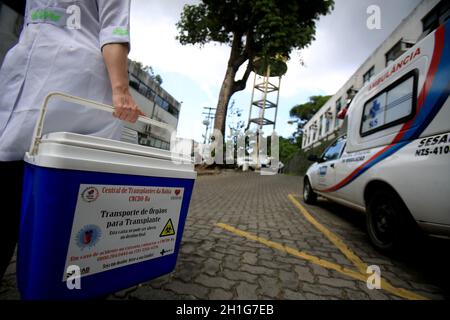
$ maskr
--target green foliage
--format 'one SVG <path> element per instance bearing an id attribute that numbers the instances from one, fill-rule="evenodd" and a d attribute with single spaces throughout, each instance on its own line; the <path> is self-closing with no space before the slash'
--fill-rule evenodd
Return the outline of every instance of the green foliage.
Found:
<path id="1" fill-rule="evenodd" d="M 285 166 L 283 172 L 287 174 L 302 176 L 304 176 L 306 172 L 312 163 L 309 161 L 307 159 L 309 155 L 315 155 L 320 156 L 324 151 L 328 144 L 324 143 L 318 147 L 312 148 L 305 152 L 304 150 L 298 150 L 288 162 L 284 162 Z"/>
<path id="2" fill-rule="evenodd" d="M 162 77 L 158 74 L 155 76 L 154 75 L 154 80 L 160 85 L 162 85 L 163 81 Z"/>
<path id="3" fill-rule="evenodd" d="M 290 112 L 290 116 L 293 118 L 296 118 L 297 128 L 296 132 L 293 135 L 293 139 L 295 140 L 300 149 L 303 135 L 303 125 L 314 116 L 314 115 L 321 107 L 327 103 L 331 96 L 311 96 L 309 102 L 293 107 Z"/>
<path id="4" fill-rule="evenodd" d="M 152 66 L 144 66 L 141 62 L 133 61 L 132 62 L 136 64 L 140 70 L 146 73 L 155 81 L 160 85 L 163 83 L 163 79 L 162 78 L 159 74 L 155 74 L 154 70 Z"/>
<path id="5" fill-rule="evenodd" d="M 288 150 L 289 156 L 288 161 L 284 162 L 286 165 L 284 172 L 289 174 L 304 175 L 311 164 L 307 159 L 308 155 L 314 154 L 319 155 L 324 151 L 323 145 L 318 148 L 314 148 L 306 152 L 301 149 L 303 133 L 302 127 L 304 123 L 311 119 L 317 111 L 325 105 L 332 96 L 312 96 L 307 103 L 306 103 L 293 107 L 290 112 L 290 116 L 297 119 L 297 123 L 298 125 L 297 130 L 293 135 L 289 142 L 297 148 L 291 155 L 289 152 L 294 149 L 287 146 L 283 147 Z M 282 149 L 280 140 L 280 154 Z"/>
<path id="6" fill-rule="evenodd" d="M 216 112 L 215 127 L 224 133 L 228 104 L 232 95 L 236 92 L 244 90 L 249 76 L 253 70 L 255 57 L 288 59 L 293 49 L 301 49 L 309 45 L 315 38 L 316 23 L 320 16 L 328 14 L 334 6 L 334 0 L 203 0 L 197 5 L 185 5 L 179 21 L 176 25 L 179 32 L 177 38 L 183 46 L 189 44 L 202 46 L 210 42 L 214 42 L 229 45 L 231 50 L 224 81 L 220 93 Z M 239 69 L 248 61 L 246 69 L 241 79 L 235 79 Z"/>
<path id="7" fill-rule="evenodd" d="M 281 137 L 279 139 L 279 151 L 280 161 L 281 161 L 285 164 L 289 162 L 299 150 L 299 145 L 291 140 L 292 139 L 288 139 Z"/>
<path id="8" fill-rule="evenodd" d="M 334 0 L 227 0 L 223 1 L 211 0 L 204 0 L 198 5 L 185 5 L 181 18 L 177 25 L 179 32 L 177 39 L 183 44 L 198 44 L 203 45 L 209 42 L 217 42 L 231 45 L 234 39 L 239 38 L 238 41 L 245 41 L 251 46 L 247 48 L 255 54 L 273 57 L 279 54 L 288 56 L 293 49 L 301 49 L 308 45 L 314 38 L 316 21 L 320 16 L 329 13 L 334 4 Z"/>
<path id="9" fill-rule="evenodd" d="M 328 100 L 333 96 L 312 96 L 308 102 L 294 107 L 290 110 L 290 115 L 292 118 L 296 118 L 302 122 L 310 120 L 319 109 L 328 102 Z"/>

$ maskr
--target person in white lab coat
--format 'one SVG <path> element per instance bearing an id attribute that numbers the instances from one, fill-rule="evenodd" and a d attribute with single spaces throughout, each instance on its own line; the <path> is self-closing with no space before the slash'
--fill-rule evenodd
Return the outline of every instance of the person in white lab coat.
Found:
<path id="1" fill-rule="evenodd" d="M 115 109 L 114 115 L 116 119 L 104 112 L 57 101 L 50 104 L 46 120 L 44 124 L 45 132 L 65 131 L 98 136 L 113 139 L 119 138 L 122 130 L 121 120 L 135 123 L 139 115 L 143 114 L 129 93 L 127 56 L 130 48 L 130 0 L 27 0 L 24 26 L 18 44 L 9 51 L 0 70 L 0 190 L 2 197 L 2 229 L 0 233 L 0 281 L 11 258 L 16 244 L 19 221 L 22 183 L 23 157 L 30 147 L 33 132 L 40 108 L 47 94 L 57 91 L 113 105 Z"/>

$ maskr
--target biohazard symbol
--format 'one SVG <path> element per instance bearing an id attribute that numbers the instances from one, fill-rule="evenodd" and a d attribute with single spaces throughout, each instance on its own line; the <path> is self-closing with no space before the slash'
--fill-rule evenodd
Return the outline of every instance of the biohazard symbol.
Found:
<path id="1" fill-rule="evenodd" d="M 172 236 L 175 235 L 175 230 L 173 226 L 172 220 L 170 219 L 169 219 L 162 231 L 160 235 L 160 237 Z"/>

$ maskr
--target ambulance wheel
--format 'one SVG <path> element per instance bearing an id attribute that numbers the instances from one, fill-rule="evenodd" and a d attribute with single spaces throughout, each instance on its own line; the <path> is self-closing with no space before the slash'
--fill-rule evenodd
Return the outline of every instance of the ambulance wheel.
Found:
<path id="1" fill-rule="evenodd" d="M 392 192 L 378 191 L 369 199 L 367 210 L 367 216 L 366 218 L 368 234 L 372 243 L 378 250 L 386 253 L 390 253 L 404 247 L 405 243 L 409 238 L 410 232 L 412 228 L 409 217 L 410 217 L 408 210 L 398 196 Z"/>
<path id="2" fill-rule="evenodd" d="M 317 200 L 317 195 L 313 190 L 308 178 L 305 178 L 304 182 L 303 191 L 303 199 L 305 203 L 310 204 L 315 204 Z"/>

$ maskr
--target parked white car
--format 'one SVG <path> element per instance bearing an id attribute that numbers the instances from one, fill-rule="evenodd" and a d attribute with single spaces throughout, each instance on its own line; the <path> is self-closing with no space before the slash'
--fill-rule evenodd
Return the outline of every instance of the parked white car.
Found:
<path id="1" fill-rule="evenodd" d="M 309 169 L 304 179 L 304 201 L 309 204 L 314 203 L 318 195 L 367 213 L 367 229 L 372 243 L 380 250 L 391 250 L 400 246 L 414 228 L 418 226 L 429 234 L 450 236 L 450 22 L 422 40 L 376 77 L 356 95 L 348 109 L 346 121 L 346 134 L 338 139 L 319 157 L 309 158 L 315 162 Z"/>
<path id="2" fill-rule="evenodd" d="M 258 160 L 256 156 L 244 156 L 246 157 L 241 157 L 237 158 L 237 167 L 243 170 L 244 171 L 248 171 L 249 169 L 254 170 L 256 170 L 258 166 Z M 267 157 L 263 157 L 259 159 L 259 165 L 264 168 L 264 167 L 268 167 L 270 165 L 270 161 Z"/>

